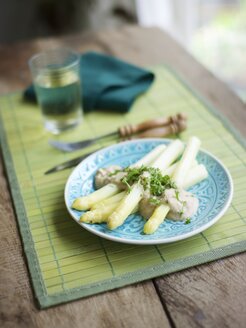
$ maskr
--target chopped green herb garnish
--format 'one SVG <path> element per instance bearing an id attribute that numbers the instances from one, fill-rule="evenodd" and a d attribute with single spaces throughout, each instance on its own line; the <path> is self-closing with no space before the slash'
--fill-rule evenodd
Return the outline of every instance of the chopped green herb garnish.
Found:
<path id="1" fill-rule="evenodd" d="M 175 184 L 168 175 L 163 176 L 158 168 L 146 167 L 147 166 L 142 166 L 139 168 L 134 168 L 128 167 L 122 170 L 126 173 L 126 175 L 121 181 L 127 185 L 128 187 L 132 185 L 137 182 L 141 183 L 144 189 L 150 188 L 150 191 L 151 195 L 155 196 L 159 196 L 163 193 L 165 189 L 176 188 Z M 148 172 L 150 176 L 142 176 L 144 172 Z"/>
<path id="2" fill-rule="evenodd" d="M 150 204 L 158 206 L 159 205 L 161 201 L 159 199 L 155 198 L 150 198 L 149 200 Z"/>
<path id="3" fill-rule="evenodd" d="M 179 201 L 179 191 L 177 190 L 175 190 L 175 196 L 178 201 Z"/>
<path id="4" fill-rule="evenodd" d="M 124 177 L 123 179 L 122 177 L 122 181 L 121 179 L 122 183 L 126 184 L 126 185 L 128 189 L 128 194 L 132 189 L 128 182 L 127 181 L 126 177 Z"/>
<path id="5" fill-rule="evenodd" d="M 141 183 L 145 191 L 148 187 L 149 185 L 149 178 L 145 177 L 141 177 Z"/>
<path id="6" fill-rule="evenodd" d="M 138 181 L 140 176 L 141 176 L 143 172 L 147 171 L 145 166 L 141 166 L 140 168 L 135 168 L 127 167 L 122 171 L 127 173 L 126 178 L 128 183 L 131 184 L 132 184 Z"/>
<path id="7" fill-rule="evenodd" d="M 150 190 L 151 194 L 155 196 L 159 196 L 163 193 L 165 189 L 175 188 L 176 187 L 174 183 L 172 182 L 170 177 L 167 175 L 164 176 L 162 175 L 160 170 L 159 169 L 149 168 L 151 169 L 150 172 L 151 175 L 150 180 Z"/>
<path id="8" fill-rule="evenodd" d="M 185 224 L 190 224 L 191 223 L 191 219 L 189 218 L 187 218 L 185 222 Z"/>
<path id="9" fill-rule="evenodd" d="M 122 170 L 120 169 L 118 169 L 113 172 L 109 174 L 109 177 L 113 176 L 120 172 L 122 172 Z"/>
<path id="10" fill-rule="evenodd" d="M 182 208 L 180 212 L 177 213 L 182 217 L 182 216 L 184 213 L 184 207 L 186 206 L 187 202 L 186 201 L 182 201 L 178 200 L 182 203 Z"/>

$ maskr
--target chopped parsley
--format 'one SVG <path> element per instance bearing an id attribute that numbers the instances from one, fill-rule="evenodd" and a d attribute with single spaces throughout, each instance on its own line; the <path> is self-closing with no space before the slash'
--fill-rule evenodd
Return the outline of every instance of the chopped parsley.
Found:
<path id="1" fill-rule="evenodd" d="M 134 168 L 128 167 L 124 169 L 123 168 L 123 172 L 127 173 L 125 177 L 127 182 L 131 185 L 138 181 L 140 177 L 143 173 L 147 171 L 145 166 L 141 166 L 140 168 Z"/>
<path id="2" fill-rule="evenodd" d="M 150 204 L 158 206 L 161 202 L 158 198 L 153 198 L 152 196 L 149 200 L 149 202 Z"/>
<path id="3" fill-rule="evenodd" d="M 122 171 L 126 173 L 126 177 L 122 178 L 121 182 L 127 185 L 128 189 L 131 186 L 135 183 L 138 182 L 142 185 L 145 190 L 149 187 L 151 196 L 159 196 L 163 193 L 165 189 L 176 188 L 175 184 L 168 175 L 163 176 L 158 168 L 146 167 L 147 166 L 142 166 L 138 168 L 134 168 L 128 167 L 122 170 Z M 143 176 L 144 175 L 142 174 L 146 172 L 149 174 L 147 176 Z"/>
<path id="4" fill-rule="evenodd" d="M 184 213 L 184 207 L 186 206 L 187 202 L 185 201 L 181 201 L 182 205 L 182 208 L 180 212 L 179 213 L 179 214 L 181 217 Z M 175 192 L 176 192 L 176 191 L 175 190 Z M 176 196 L 176 198 L 177 198 L 177 197 Z M 179 200 L 179 199 L 178 198 L 178 200 Z"/>
<path id="5" fill-rule="evenodd" d="M 148 177 L 143 177 L 142 175 L 141 179 L 141 183 L 145 191 L 146 189 L 147 191 L 147 189 L 149 186 L 149 181 Z"/>
<path id="6" fill-rule="evenodd" d="M 175 190 L 175 196 L 178 201 L 179 201 L 179 191 L 177 190 Z"/>
<path id="7" fill-rule="evenodd" d="M 121 181 L 122 181 L 122 183 L 126 184 L 126 185 L 128 189 L 128 194 L 132 189 L 126 178 L 127 177 L 123 177 Z"/>
<path id="8" fill-rule="evenodd" d="M 110 177 L 115 175 L 119 173 L 119 172 L 123 172 L 122 171 L 121 169 L 116 169 L 116 170 L 109 174 L 108 176 Z"/>
<path id="9" fill-rule="evenodd" d="M 188 217 L 185 221 L 185 224 L 190 224 L 191 223 L 191 219 L 189 218 Z"/>

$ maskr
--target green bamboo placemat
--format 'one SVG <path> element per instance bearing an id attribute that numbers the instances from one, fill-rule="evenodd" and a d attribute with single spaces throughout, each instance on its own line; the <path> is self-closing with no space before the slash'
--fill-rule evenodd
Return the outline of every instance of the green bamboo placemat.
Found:
<path id="1" fill-rule="evenodd" d="M 107 146 L 111 142 L 102 142 L 86 150 L 71 154 L 64 154 L 48 146 L 47 141 L 50 136 L 43 130 L 40 112 L 36 106 L 21 102 L 21 92 L 0 97 L 1 117 L 1 143 L 22 238 L 34 289 L 41 308 L 72 300 L 146 279 L 176 271 L 246 250 L 246 209 L 245 196 L 246 174 L 245 164 L 246 152 L 242 140 L 219 114 L 206 104 L 169 69 L 163 65 L 153 68 L 157 78 L 148 93 L 138 98 L 129 114 L 124 115 L 95 112 L 86 115 L 83 123 L 78 129 L 62 135 L 60 139 L 75 140 L 97 136 L 113 130 L 122 124 L 138 122 L 151 118 L 183 111 L 189 115 L 189 129 L 181 136 L 185 141 L 191 135 L 196 135 L 201 138 L 204 148 L 210 151 L 220 158 L 229 169 L 233 177 L 235 189 L 232 205 L 222 219 L 211 228 L 191 238 L 176 243 L 154 246 L 144 246 L 126 245 L 105 240 L 91 234 L 80 227 L 70 218 L 66 211 L 63 198 L 64 185 L 71 171 L 67 170 L 51 175 L 44 176 L 44 171 L 59 163 L 100 147 Z"/>

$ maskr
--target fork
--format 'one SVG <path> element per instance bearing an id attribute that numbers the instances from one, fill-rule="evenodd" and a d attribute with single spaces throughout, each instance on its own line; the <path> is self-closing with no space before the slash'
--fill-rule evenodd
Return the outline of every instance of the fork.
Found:
<path id="1" fill-rule="evenodd" d="M 187 117 L 184 113 L 180 113 L 167 117 L 162 117 L 150 120 L 145 121 L 141 123 L 134 125 L 129 124 L 121 127 L 117 130 L 113 132 L 93 138 L 80 141 L 76 142 L 65 142 L 54 140 L 49 140 L 49 144 L 54 147 L 65 152 L 70 152 L 85 148 L 95 143 L 99 140 L 109 138 L 116 137 L 124 139 L 128 138 L 140 132 L 160 127 L 168 126 L 172 124 L 176 123 L 180 121 L 186 121 Z"/>

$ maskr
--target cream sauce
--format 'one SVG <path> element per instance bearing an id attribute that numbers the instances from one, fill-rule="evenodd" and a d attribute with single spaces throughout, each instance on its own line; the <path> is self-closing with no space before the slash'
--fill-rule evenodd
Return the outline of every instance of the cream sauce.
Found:
<path id="1" fill-rule="evenodd" d="M 106 168 L 100 168 L 97 172 L 95 178 L 95 183 L 96 189 L 98 189 L 110 183 L 113 183 L 117 185 L 122 189 L 126 189 L 126 185 L 121 182 L 121 179 L 127 174 L 123 172 L 122 172 L 112 175 L 115 171 L 122 170 L 122 167 L 115 165 L 113 165 Z"/>
<path id="2" fill-rule="evenodd" d="M 198 199 L 191 193 L 181 189 L 174 189 L 173 188 L 165 190 L 164 195 L 165 193 L 164 198 L 170 207 L 170 211 L 167 216 L 175 220 L 184 220 L 191 217 L 192 216 L 196 213 L 198 209 L 199 203 Z"/>

